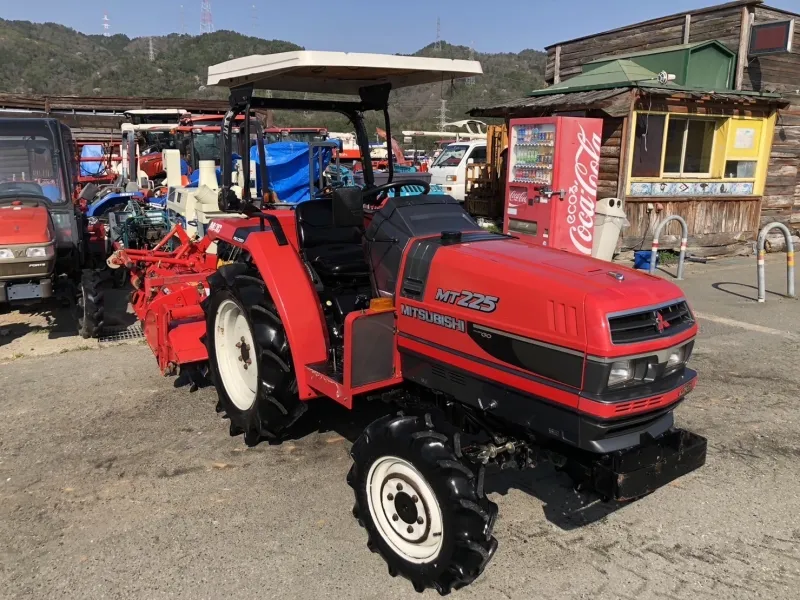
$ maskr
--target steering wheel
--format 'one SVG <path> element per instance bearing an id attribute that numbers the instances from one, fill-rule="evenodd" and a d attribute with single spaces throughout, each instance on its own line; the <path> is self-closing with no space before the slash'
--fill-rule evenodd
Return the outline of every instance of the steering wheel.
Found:
<path id="1" fill-rule="evenodd" d="M 406 180 L 391 182 L 363 190 L 362 193 L 362 197 L 367 198 L 375 196 L 377 200 L 383 201 L 382 194 L 388 194 L 389 191 L 394 190 L 400 191 L 403 187 L 414 186 L 418 186 L 423 188 L 423 194 L 428 194 L 430 191 L 430 184 L 424 180 L 404 179 Z M 377 205 L 379 202 L 375 202 Z"/>

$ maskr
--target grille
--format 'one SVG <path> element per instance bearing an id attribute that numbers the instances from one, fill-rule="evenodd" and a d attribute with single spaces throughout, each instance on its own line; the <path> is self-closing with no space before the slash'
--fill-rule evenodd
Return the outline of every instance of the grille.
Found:
<path id="1" fill-rule="evenodd" d="M 658 396 L 658 397 L 620 404 L 616 406 L 615 411 L 616 414 L 623 414 L 633 412 L 638 412 L 645 409 L 650 409 L 661 405 L 664 401 L 664 396 Z"/>
<path id="2" fill-rule="evenodd" d="M 144 337 L 140 322 L 138 321 L 131 325 L 126 327 L 111 327 L 103 329 L 103 335 L 98 339 L 99 343 L 115 343 L 143 339 Z"/>
<path id="3" fill-rule="evenodd" d="M 627 344 L 651 340 L 676 335 L 692 326 L 694 319 L 686 301 L 682 301 L 671 305 L 657 309 L 622 315 L 609 318 L 612 342 L 616 344 Z"/>

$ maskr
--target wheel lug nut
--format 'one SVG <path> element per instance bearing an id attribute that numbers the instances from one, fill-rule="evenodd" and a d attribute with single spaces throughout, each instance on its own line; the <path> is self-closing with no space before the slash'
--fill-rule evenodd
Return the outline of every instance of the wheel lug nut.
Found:
<path id="1" fill-rule="evenodd" d="M 240 342 L 239 341 L 236 345 L 236 348 L 240 348 L 242 347 L 242 343 Z"/>
<path id="2" fill-rule="evenodd" d="M 240 355 L 238 358 L 239 363 L 240 362 L 244 361 L 243 360 L 243 359 Z"/>
<path id="3" fill-rule="evenodd" d="M 397 483 L 396 488 L 398 491 L 402 491 L 403 489 L 403 487 L 401 483 Z"/>
<path id="4" fill-rule="evenodd" d="M 417 520 L 417 524 L 422 525 L 424 521 L 422 517 L 418 517 Z"/>
<path id="5" fill-rule="evenodd" d="M 251 359 L 247 359 L 247 361 L 245 361 L 247 365 L 251 365 L 252 364 L 252 360 Z"/>
<path id="6" fill-rule="evenodd" d="M 390 501 L 392 501 L 394 499 L 394 495 L 390 493 L 387 496 L 387 500 Z"/>
<path id="7" fill-rule="evenodd" d="M 392 520 L 396 522 L 397 520 L 398 522 L 399 518 L 397 514 L 394 514 L 392 518 Z"/>
<path id="8" fill-rule="evenodd" d="M 415 494 L 413 497 L 412 495 L 412 501 L 416 503 L 420 500 L 419 499 Z"/>
<path id="9" fill-rule="evenodd" d="M 243 344 L 245 341 L 245 340 L 244 336 L 241 336 L 240 340 Z"/>
<path id="10" fill-rule="evenodd" d="M 410 534 L 411 533 L 413 533 L 413 528 L 410 524 L 407 528 L 407 532 Z"/>

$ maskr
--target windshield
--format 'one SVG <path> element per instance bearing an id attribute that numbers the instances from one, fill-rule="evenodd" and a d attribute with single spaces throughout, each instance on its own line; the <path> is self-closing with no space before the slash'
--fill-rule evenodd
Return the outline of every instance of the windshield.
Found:
<path id="1" fill-rule="evenodd" d="M 433 167 L 447 167 L 458 166 L 469 148 L 468 145 L 451 144 L 445 148 L 434 163 Z"/>
<path id="2" fill-rule="evenodd" d="M 208 160 L 212 160 L 216 163 L 220 162 L 220 132 L 204 132 L 193 134 L 193 142 L 195 157 L 194 163 L 199 164 L 199 161 Z M 233 148 L 237 148 L 237 142 L 233 141 Z"/>
<path id="3" fill-rule="evenodd" d="M 52 132 L 45 126 L 41 125 L 33 127 L 29 126 L 16 128 L 25 131 L 18 135 L 3 135 L 9 133 L 8 128 L 0 133 L 0 200 L 6 200 L 24 196 L 44 197 L 54 203 L 63 203 L 67 201 L 64 185 L 65 179 L 59 154 L 55 149 Z"/>

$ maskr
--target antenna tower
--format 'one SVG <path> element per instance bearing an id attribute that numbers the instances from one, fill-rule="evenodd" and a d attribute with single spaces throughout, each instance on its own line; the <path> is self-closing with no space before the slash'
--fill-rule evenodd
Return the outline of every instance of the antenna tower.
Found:
<path id="1" fill-rule="evenodd" d="M 469 53 L 469 60 L 471 61 L 475 60 L 474 43 L 475 42 L 471 42 L 471 45 Z M 473 76 L 469 76 L 465 81 L 466 85 L 471 86 L 476 84 L 476 78 Z"/>
<path id="2" fill-rule="evenodd" d="M 446 125 L 448 121 L 447 116 L 447 100 L 442 97 L 441 104 L 439 114 L 439 128 L 441 132 L 444 132 Z"/>
<path id="3" fill-rule="evenodd" d="M 441 18 L 437 17 L 436 30 L 436 40 L 434 48 L 436 52 L 441 52 L 442 48 L 441 37 L 441 24 L 440 19 Z"/>
<path id="4" fill-rule="evenodd" d="M 202 0 L 201 5 L 201 21 L 200 34 L 214 32 L 213 17 L 212 19 L 211 0 Z"/>
<path id="5" fill-rule="evenodd" d="M 181 33 L 182 35 L 186 34 L 185 12 L 183 3 L 180 6 L 180 15 L 181 29 Z"/>
<path id="6" fill-rule="evenodd" d="M 258 15 L 255 3 L 254 5 L 253 3 L 251 11 L 251 19 L 252 37 L 258 37 Z"/>
<path id="7" fill-rule="evenodd" d="M 149 39 L 148 37 L 149 47 L 149 61 L 154 63 L 155 59 L 155 51 L 152 37 L 150 37 Z"/>
<path id="8" fill-rule="evenodd" d="M 110 36 L 110 21 L 107 10 L 104 14 L 103 21 L 103 30 L 104 30 L 103 34 L 106 38 Z"/>

